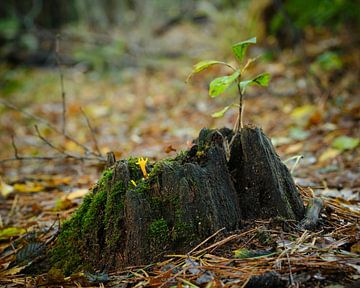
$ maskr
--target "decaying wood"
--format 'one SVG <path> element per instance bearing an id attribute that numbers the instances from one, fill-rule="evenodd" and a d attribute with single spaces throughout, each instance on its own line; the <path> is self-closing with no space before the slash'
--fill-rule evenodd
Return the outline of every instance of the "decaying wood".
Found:
<path id="1" fill-rule="evenodd" d="M 242 220 L 261 219 L 280 216 L 286 219 L 301 220 L 304 215 L 304 206 L 289 171 L 279 158 L 270 141 L 259 128 L 243 128 L 235 136 L 230 129 L 223 128 L 219 130 L 202 129 L 192 148 L 173 159 L 167 159 L 147 166 L 149 177 L 144 179 L 134 159 L 118 161 L 108 169 L 73 218 L 66 223 L 52 254 L 52 260 L 55 266 L 62 267 L 67 273 L 84 268 L 84 262 L 88 265 L 87 269 L 108 269 L 130 265 L 145 264 L 160 258 L 165 253 L 185 252 L 220 229 L 233 230 L 238 228 Z"/>

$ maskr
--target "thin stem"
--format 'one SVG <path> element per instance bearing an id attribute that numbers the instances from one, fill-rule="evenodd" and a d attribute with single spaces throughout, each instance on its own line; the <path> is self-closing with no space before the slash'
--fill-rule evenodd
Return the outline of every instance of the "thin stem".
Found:
<path id="1" fill-rule="evenodd" d="M 96 136 L 95 130 L 93 128 L 91 124 L 90 120 L 84 110 L 80 107 L 80 110 L 84 117 L 86 121 L 88 128 L 90 132 L 90 135 L 95 146 L 95 150 L 96 150 L 98 156 L 102 156 L 102 154 L 100 150 Z"/>
<path id="2" fill-rule="evenodd" d="M 61 130 L 51 123 L 49 122 L 45 119 L 31 113 L 25 110 L 23 110 L 11 103 L 3 99 L 0 99 L 0 104 L 4 105 L 4 106 L 19 112 L 26 116 L 39 122 L 42 123 L 55 132 L 60 135 L 62 135 L 68 140 L 74 143 L 85 151 L 86 154 L 91 155 L 98 156 L 95 152 L 91 151 L 88 147 L 83 144 L 82 144 L 74 138 L 67 134 L 67 131 L 64 135 Z"/>
<path id="3" fill-rule="evenodd" d="M 239 130 L 243 128 L 243 120 L 242 122 L 243 114 L 243 94 L 241 90 L 240 84 L 240 80 L 238 80 L 237 87 L 238 87 L 239 101 L 239 114 L 238 121 L 237 132 L 239 132 Z"/>
<path id="4" fill-rule="evenodd" d="M 66 132 L 66 95 L 64 87 L 64 76 L 63 71 L 61 66 L 60 55 L 59 56 L 60 50 L 60 35 L 57 35 L 56 38 L 56 47 L 55 52 L 56 60 L 58 68 L 60 79 L 61 92 L 62 104 L 62 132 L 65 136 Z"/>
<path id="5" fill-rule="evenodd" d="M 12 133 L 11 138 L 11 143 L 14 151 L 14 155 L 15 159 L 18 159 L 19 157 L 18 151 L 15 141 L 15 137 Z"/>

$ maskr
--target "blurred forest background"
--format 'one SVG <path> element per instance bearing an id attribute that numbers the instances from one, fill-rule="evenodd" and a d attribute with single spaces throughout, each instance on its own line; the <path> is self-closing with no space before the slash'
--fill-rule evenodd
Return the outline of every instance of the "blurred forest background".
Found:
<path id="1" fill-rule="evenodd" d="M 173 155 L 188 145 L 202 127 L 232 126 L 237 112 L 232 110 L 221 119 L 214 119 L 210 115 L 231 101 L 236 89 L 229 89 L 223 96 L 213 100 L 207 96 L 208 84 L 215 76 L 230 72 L 223 67 L 215 67 L 185 83 L 192 66 L 200 60 L 210 59 L 234 62 L 231 53 L 231 44 L 256 36 L 259 43 L 250 49 L 250 57 L 261 56 L 255 65 L 251 67 L 247 76 L 264 71 L 271 73 L 272 79 L 269 89 L 250 89 L 245 101 L 245 122 L 261 126 L 272 139 L 283 159 L 298 155 L 305 156 L 295 174 L 302 179 L 310 178 L 318 183 L 328 178 L 329 173 L 337 173 L 328 179 L 334 187 L 349 186 L 359 188 L 358 169 L 354 163 L 358 160 L 359 128 L 359 43 L 360 9 L 358 1 L 337 0 L 302 1 L 298 0 L 261 0 L 167 1 L 113 0 L 105 1 L 83 0 L 66 1 L 56 0 L 34 0 L 30 1 L 1 1 L 0 6 L 0 154 L 2 175 L 14 183 L 26 175 L 47 174 L 86 176 L 85 186 L 97 177 L 98 171 L 89 172 L 88 167 L 98 167 L 97 160 L 105 158 L 106 152 L 114 151 L 117 158 L 132 156 L 143 156 L 157 159 Z M 88 166 L 88 161 L 7 161 L 8 158 L 27 157 L 62 157 L 70 154 L 79 158 L 95 154 L 95 166 Z"/>
<path id="2" fill-rule="evenodd" d="M 244 123 L 260 126 L 271 139 L 279 155 L 289 167 L 297 185 L 305 198 L 320 196 L 326 200 L 326 216 L 322 214 L 326 236 L 320 239 L 320 232 L 295 236 L 289 249 L 304 251 L 292 264 L 306 273 L 295 275 L 301 284 L 312 278 L 317 283 L 327 281 L 320 272 L 308 277 L 309 273 L 321 266 L 327 277 L 337 277 L 334 281 L 357 280 L 360 268 L 357 258 L 359 252 L 360 178 L 359 164 L 360 124 L 359 46 L 360 2 L 350 0 L 215 0 L 211 1 L 181 0 L 109 0 L 105 1 L 87 0 L 2 0 L 0 4 L 0 251 L 0 279 L 9 287 L 24 287 L 24 276 L 16 274 L 24 268 L 21 257 L 33 261 L 32 249 L 43 246 L 42 242 L 54 240 L 62 219 L 66 219 L 73 213 L 103 170 L 107 152 L 113 151 L 117 159 L 132 157 L 148 157 L 150 161 L 174 156 L 182 150 L 187 149 L 202 127 L 232 127 L 238 112 L 231 109 L 223 118 L 212 118 L 211 114 L 232 103 L 237 92 L 234 86 L 214 100 L 207 95 L 210 80 L 231 72 L 225 67 L 217 65 L 192 77 L 190 83 L 185 82 L 194 64 L 202 60 L 220 60 L 236 65 L 230 45 L 257 36 L 257 44 L 248 48 L 249 57 L 261 57 L 246 71 L 245 79 L 266 71 L 272 77 L 268 88 L 251 87 L 245 96 Z M 271 258 L 254 259 L 257 264 L 239 267 L 251 267 L 247 274 L 240 273 L 244 286 L 254 273 L 253 267 L 274 269 L 278 254 Z M 250 229 L 246 237 L 241 236 L 237 248 L 250 247 L 257 241 Z M 50 275 L 47 279 L 64 282 L 63 276 Z M 285 245 L 282 232 L 275 237 Z M 288 269 L 289 261 L 283 263 L 283 269 Z M 303 249 L 306 240 L 309 250 Z"/>

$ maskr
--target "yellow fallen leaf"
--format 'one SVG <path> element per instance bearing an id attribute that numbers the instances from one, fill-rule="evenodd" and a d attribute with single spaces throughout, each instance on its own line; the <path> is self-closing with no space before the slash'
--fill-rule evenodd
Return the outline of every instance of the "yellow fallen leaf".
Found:
<path id="1" fill-rule="evenodd" d="M 5 198 L 6 198 L 14 191 L 14 187 L 5 183 L 1 177 L 0 178 L 0 194 Z"/>
<path id="2" fill-rule="evenodd" d="M 325 150 L 319 157 L 319 162 L 324 162 L 330 159 L 332 159 L 339 155 L 340 153 L 341 155 L 341 151 L 331 148 L 329 148 Z"/>
<path id="3" fill-rule="evenodd" d="M 78 145 L 72 141 L 66 141 L 64 145 L 64 147 L 66 151 L 77 152 L 79 153 L 82 152 L 82 148 Z"/>
<path id="4" fill-rule="evenodd" d="M 26 233 L 26 229 L 19 227 L 6 227 L 8 228 L 1 229 L 0 232 L 0 240 L 4 240 L 15 236 L 19 236 L 25 233 Z"/>
<path id="5" fill-rule="evenodd" d="M 356 253 L 360 254 L 360 242 L 358 242 L 354 244 L 351 246 L 351 251 L 352 253 Z"/>
<path id="6" fill-rule="evenodd" d="M 88 189 L 84 188 L 80 189 L 78 189 L 74 191 L 71 192 L 64 197 L 65 198 L 69 200 L 73 200 L 79 198 L 83 198 L 89 191 Z"/>
<path id="7" fill-rule="evenodd" d="M 52 185 L 56 186 L 63 185 L 67 185 L 71 183 L 72 179 L 72 177 L 53 177 L 49 179 L 49 181 Z"/>
<path id="8" fill-rule="evenodd" d="M 40 183 L 27 182 L 24 184 L 16 184 L 12 187 L 18 192 L 26 192 L 24 193 L 33 192 L 39 192 L 43 190 L 44 190 L 44 186 L 39 184 Z"/>
<path id="9" fill-rule="evenodd" d="M 26 266 L 26 265 L 22 266 L 16 266 L 11 268 L 7 270 L 2 271 L 2 274 L 1 272 L 0 276 L 10 276 L 15 275 L 22 271 Z"/>
<path id="10" fill-rule="evenodd" d="M 293 144 L 289 146 L 285 149 L 285 153 L 288 154 L 293 154 L 297 153 L 302 150 L 304 145 L 303 142 L 298 142 L 300 143 Z"/>
<path id="11" fill-rule="evenodd" d="M 57 199 L 55 203 L 54 211 L 62 211 L 70 208 L 74 206 L 74 203 L 70 200 L 66 198 L 62 199 Z"/>
<path id="12" fill-rule="evenodd" d="M 300 125 L 301 126 L 305 126 L 308 122 L 310 117 L 313 115 L 317 108 L 315 105 L 303 105 L 305 106 L 301 106 L 294 109 L 291 114 L 290 114 L 294 121 Z"/>

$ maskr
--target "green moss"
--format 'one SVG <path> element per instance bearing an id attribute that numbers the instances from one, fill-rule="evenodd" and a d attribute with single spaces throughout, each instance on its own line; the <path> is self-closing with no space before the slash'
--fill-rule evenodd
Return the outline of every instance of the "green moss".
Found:
<path id="1" fill-rule="evenodd" d="M 175 212 L 175 224 L 172 230 L 172 232 L 171 237 L 174 242 L 182 242 L 184 241 L 188 243 L 189 243 L 196 238 L 193 232 L 194 230 L 191 224 L 191 223 L 184 222 L 182 219 L 182 212 L 178 207 Z"/>
<path id="2" fill-rule="evenodd" d="M 170 203 L 175 207 L 177 208 L 175 209 L 178 209 L 179 203 L 179 196 L 177 195 L 171 195 L 171 197 L 169 199 Z"/>
<path id="3" fill-rule="evenodd" d="M 178 220 L 175 224 L 174 227 L 172 235 L 172 240 L 176 242 L 180 242 L 184 241 L 188 243 L 190 243 L 193 239 L 194 241 L 194 235 L 190 233 L 193 231 L 191 224 L 181 221 Z"/>
<path id="4" fill-rule="evenodd" d="M 107 198 L 107 192 L 104 188 L 103 190 L 98 191 L 93 197 L 92 201 L 89 206 L 82 219 L 82 231 L 84 234 L 92 231 L 102 224 L 102 221 L 103 213 L 98 213 L 104 211 L 105 206 Z"/>
<path id="5" fill-rule="evenodd" d="M 150 205 L 153 211 L 160 211 L 160 210 L 164 205 L 164 203 L 161 198 L 157 197 L 152 197 L 151 199 L 150 197 L 149 203 L 150 201 Z"/>
<path id="6" fill-rule="evenodd" d="M 116 183 L 112 185 L 108 194 L 108 195 L 105 208 L 105 220 L 104 218 L 105 223 L 107 223 L 112 212 L 113 213 L 120 214 L 120 213 L 124 207 L 124 201 L 126 190 L 126 188 L 123 181 L 117 181 Z"/>
<path id="7" fill-rule="evenodd" d="M 62 225 L 61 232 L 57 240 L 55 247 L 51 250 L 49 254 L 51 263 L 53 263 L 55 268 L 59 268 L 63 270 L 66 276 L 75 271 L 77 271 L 85 268 L 86 263 L 82 262 L 80 249 L 82 244 L 81 245 L 80 238 L 81 232 L 82 220 L 86 212 L 89 208 L 93 198 L 93 194 L 88 194 L 84 199 L 82 204 L 69 220 L 64 221 Z"/>
<path id="8" fill-rule="evenodd" d="M 200 150 L 197 151 L 195 156 L 198 158 L 202 158 L 205 154 L 205 152 Z"/>
<path id="9" fill-rule="evenodd" d="M 188 155 L 188 151 L 184 150 L 180 151 L 175 157 L 176 158 L 171 159 L 167 159 L 169 160 L 181 162 L 185 161 L 186 158 L 187 160 Z"/>
<path id="10" fill-rule="evenodd" d="M 169 230 L 168 225 L 165 219 L 161 218 L 154 221 L 149 225 L 148 232 L 149 237 L 153 245 L 159 246 L 160 245 L 169 241 Z"/>
<path id="11" fill-rule="evenodd" d="M 130 179 L 135 181 L 136 182 L 143 177 L 143 175 L 139 166 L 137 163 L 138 162 L 138 158 L 131 157 L 126 160 L 126 162 L 127 162 L 130 175 Z"/>
<path id="12" fill-rule="evenodd" d="M 123 227 L 122 228 L 121 222 L 124 216 L 124 203 L 126 188 L 123 181 L 119 181 L 113 184 L 109 192 L 106 203 L 105 208 L 104 226 L 105 228 L 107 238 L 105 239 L 107 247 L 114 247 L 121 240 Z"/>
<path id="13" fill-rule="evenodd" d="M 162 172 L 162 167 L 164 160 L 162 161 L 160 161 L 155 164 L 152 168 L 149 174 L 149 178 L 156 177 Z"/>
<path id="14" fill-rule="evenodd" d="M 100 178 L 100 179 L 97 184 L 100 188 L 105 186 L 108 185 L 108 184 L 111 180 L 113 175 L 113 171 L 110 167 L 109 169 L 107 169 L 103 172 L 101 177 Z"/>
<path id="15" fill-rule="evenodd" d="M 142 179 L 138 184 L 137 182 L 137 186 L 134 189 L 135 192 L 140 193 L 145 193 L 150 190 L 151 186 L 150 181 L 150 179 Z"/>
<path id="16" fill-rule="evenodd" d="M 72 225 L 74 224 L 71 221 L 71 220 L 63 224 L 63 229 L 57 241 L 56 245 L 50 252 L 50 262 L 54 263 L 54 267 L 62 269 L 65 275 L 68 275 L 75 271 L 82 269 L 83 265 L 80 254 L 78 248 L 80 244 L 76 231 Z"/>
<path id="17" fill-rule="evenodd" d="M 50 258 L 55 268 L 59 268 L 63 270 L 66 275 L 68 275 L 73 272 L 88 268 L 92 265 L 83 259 L 91 251 L 91 247 L 84 247 L 85 244 L 82 241 L 85 235 L 92 233 L 95 235 L 101 235 L 101 233 L 95 233 L 92 231 L 98 231 L 103 228 L 102 222 L 104 217 L 103 213 L 99 213 L 99 211 L 104 211 L 107 198 L 107 191 L 113 175 L 113 171 L 109 169 L 104 171 L 93 192 L 88 194 L 84 199 L 82 204 L 69 220 L 65 221 L 62 226 L 61 232 L 54 247 L 50 252 Z M 101 239 L 93 239 L 92 245 L 97 245 Z"/>

